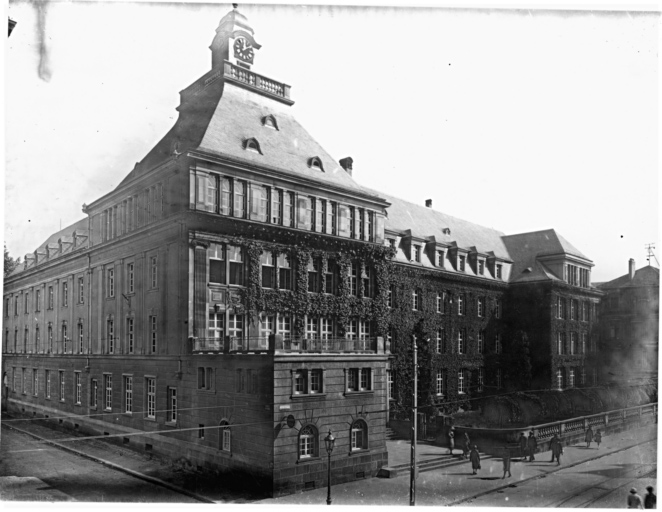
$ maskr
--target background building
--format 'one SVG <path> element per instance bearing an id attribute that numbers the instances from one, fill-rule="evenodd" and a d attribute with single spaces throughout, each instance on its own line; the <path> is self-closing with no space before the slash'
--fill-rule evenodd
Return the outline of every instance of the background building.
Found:
<path id="1" fill-rule="evenodd" d="M 635 259 L 629 259 L 628 274 L 597 286 L 605 293 L 600 309 L 601 321 L 601 345 L 603 376 L 605 382 L 634 385 L 650 382 L 657 383 L 658 372 L 659 328 L 659 269 L 649 265 L 635 271 Z"/>

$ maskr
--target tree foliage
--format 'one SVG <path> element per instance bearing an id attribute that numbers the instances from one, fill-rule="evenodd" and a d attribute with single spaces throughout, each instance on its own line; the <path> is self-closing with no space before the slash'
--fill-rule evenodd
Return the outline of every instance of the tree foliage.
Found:
<path id="1" fill-rule="evenodd" d="M 12 273 L 15 268 L 20 264 L 20 258 L 15 259 L 11 257 L 9 253 L 5 243 L 4 248 L 4 276 L 5 278 Z"/>

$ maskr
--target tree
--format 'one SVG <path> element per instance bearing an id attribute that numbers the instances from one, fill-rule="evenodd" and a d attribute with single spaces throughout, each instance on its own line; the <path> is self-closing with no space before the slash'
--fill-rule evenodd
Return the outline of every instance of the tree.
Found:
<path id="1" fill-rule="evenodd" d="M 521 330 L 516 330 L 509 338 L 509 346 L 504 358 L 505 367 L 504 376 L 510 389 L 521 390 L 526 390 L 530 389 L 532 380 L 532 370 L 529 341 L 527 333 Z"/>
<path id="2" fill-rule="evenodd" d="M 20 264 L 20 258 L 15 259 L 10 256 L 5 243 L 4 248 L 4 276 L 5 278 L 12 273 L 15 268 Z"/>

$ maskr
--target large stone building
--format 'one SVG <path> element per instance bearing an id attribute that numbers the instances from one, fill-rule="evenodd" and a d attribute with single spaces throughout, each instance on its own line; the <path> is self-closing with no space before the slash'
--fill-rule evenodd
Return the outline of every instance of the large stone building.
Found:
<path id="1" fill-rule="evenodd" d="M 561 388 L 596 383 L 593 362 L 595 307 L 601 294 L 590 286 L 591 261 L 552 230 L 510 236 L 358 185 L 352 175 L 352 158 L 335 161 L 290 114 L 290 86 L 256 73 L 250 68 L 260 47 L 246 18 L 234 9 L 222 19 L 211 46 L 212 68 L 182 92 L 177 123 L 113 191 L 83 207 L 86 217 L 50 237 L 4 283 L 3 369 L 11 382 L 9 408 L 46 416 L 67 416 L 66 423 L 85 431 L 120 435 L 132 446 L 235 475 L 248 474 L 276 495 L 326 484 L 325 436 L 331 431 L 336 440 L 332 456 L 332 481 L 336 483 L 374 475 L 387 460 L 384 430 L 390 414 L 406 414 L 411 382 L 411 340 L 418 340 L 421 404 L 447 409 L 504 388 L 523 386 L 511 366 L 528 337 L 535 386 Z"/>
<path id="2" fill-rule="evenodd" d="M 601 318 L 602 366 L 602 381 L 628 385 L 636 385 L 651 382 L 657 382 L 658 370 L 659 330 L 659 269 L 649 265 L 636 270 L 634 259 L 629 259 L 628 273 L 611 281 L 597 285 L 605 293 L 600 310 Z"/>

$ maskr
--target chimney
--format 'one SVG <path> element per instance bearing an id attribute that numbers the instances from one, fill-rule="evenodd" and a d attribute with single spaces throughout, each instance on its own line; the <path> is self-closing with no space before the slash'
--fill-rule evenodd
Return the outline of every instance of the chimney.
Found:
<path id="1" fill-rule="evenodd" d="M 629 278 L 631 282 L 634 278 L 635 274 L 635 260 L 632 258 L 630 258 L 629 263 Z"/>
<path id="2" fill-rule="evenodd" d="M 425 204 L 426 207 L 431 208 L 432 208 L 432 199 L 426 199 Z"/>
<path id="3" fill-rule="evenodd" d="M 339 162 L 342 168 L 351 176 L 352 176 L 352 172 L 353 160 L 351 157 L 346 157 L 342 159 Z"/>

